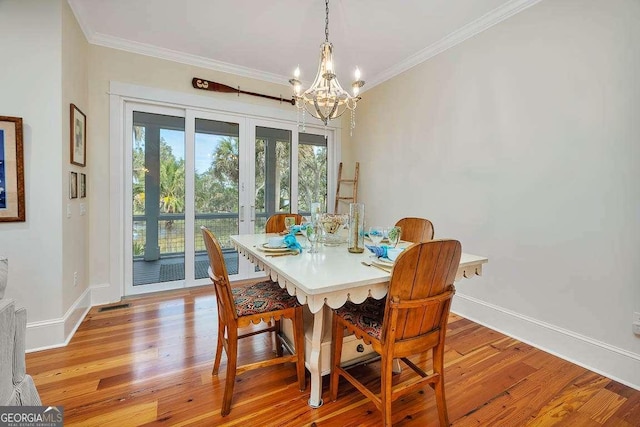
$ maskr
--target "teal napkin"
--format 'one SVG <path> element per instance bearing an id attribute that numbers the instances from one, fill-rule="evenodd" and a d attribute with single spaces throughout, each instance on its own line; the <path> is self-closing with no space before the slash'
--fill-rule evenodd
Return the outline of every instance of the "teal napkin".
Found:
<path id="1" fill-rule="evenodd" d="M 387 255 L 388 247 L 386 246 L 365 245 L 367 249 L 368 249 L 376 256 L 380 258 L 387 258 Z"/>
<path id="2" fill-rule="evenodd" d="M 305 231 L 308 225 L 306 224 L 302 224 L 300 225 L 295 225 L 290 228 L 290 232 L 291 234 L 295 234 L 299 232 Z"/>
<path id="3" fill-rule="evenodd" d="M 289 249 L 296 250 L 300 253 L 302 252 L 302 248 L 295 236 L 296 235 L 289 233 L 291 234 L 287 234 L 284 238 L 284 243 Z"/>

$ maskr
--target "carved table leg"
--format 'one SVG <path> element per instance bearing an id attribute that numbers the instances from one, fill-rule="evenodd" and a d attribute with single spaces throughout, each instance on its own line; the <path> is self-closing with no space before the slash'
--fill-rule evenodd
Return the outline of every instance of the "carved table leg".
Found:
<path id="1" fill-rule="evenodd" d="M 311 349 L 309 363 L 309 369 L 311 378 L 310 397 L 308 403 L 311 408 L 318 408 L 323 404 L 322 395 L 322 373 L 320 367 L 321 348 L 324 326 L 324 315 L 325 307 L 322 307 L 318 312 L 314 313 L 313 328 L 311 342 Z"/>

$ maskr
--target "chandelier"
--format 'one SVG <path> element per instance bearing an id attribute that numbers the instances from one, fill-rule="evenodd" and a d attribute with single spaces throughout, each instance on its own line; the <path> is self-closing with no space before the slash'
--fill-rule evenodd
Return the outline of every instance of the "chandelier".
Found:
<path id="1" fill-rule="evenodd" d="M 296 106 L 303 114 L 303 131 L 304 129 L 304 117 L 305 111 L 323 122 L 326 127 L 328 121 L 339 117 L 348 109 L 351 113 L 351 131 L 355 126 L 355 110 L 357 103 L 361 98 L 358 94 L 365 82 L 360 79 L 360 70 L 356 67 L 355 74 L 355 80 L 352 84 L 353 96 L 342 88 L 335 74 L 333 58 L 333 46 L 329 41 L 329 0 L 325 0 L 326 9 L 325 30 L 325 41 L 321 45 L 319 68 L 313 83 L 306 91 L 302 92 L 302 85 L 300 79 L 300 70 L 298 66 L 294 73 L 294 78 L 288 80 L 293 87 Z"/>

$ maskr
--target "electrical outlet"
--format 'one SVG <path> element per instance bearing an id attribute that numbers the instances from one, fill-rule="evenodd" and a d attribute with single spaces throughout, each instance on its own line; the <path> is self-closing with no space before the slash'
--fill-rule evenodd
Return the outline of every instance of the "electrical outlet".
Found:
<path id="1" fill-rule="evenodd" d="M 74 287 L 76 287 L 78 283 L 78 273 L 76 272 L 74 272 L 73 277 L 73 283 Z"/>
<path id="2" fill-rule="evenodd" d="M 71 218 L 72 212 L 71 208 L 71 204 L 69 202 L 67 205 L 66 214 L 67 218 Z"/>

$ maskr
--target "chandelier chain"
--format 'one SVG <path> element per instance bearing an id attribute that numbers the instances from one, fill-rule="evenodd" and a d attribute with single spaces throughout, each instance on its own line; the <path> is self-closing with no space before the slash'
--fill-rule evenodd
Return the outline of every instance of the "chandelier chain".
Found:
<path id="1" fill-rule="evenodd" d="M 325 29 L 325 42 L 329 42 L 329 0 L 325 0 L 326 10 Z"/>

